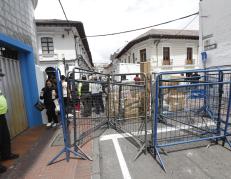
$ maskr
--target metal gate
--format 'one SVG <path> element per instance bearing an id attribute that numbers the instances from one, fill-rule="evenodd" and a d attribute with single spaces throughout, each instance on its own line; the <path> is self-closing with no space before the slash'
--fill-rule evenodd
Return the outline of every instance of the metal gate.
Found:
<path id="1" fill-rule="evenodd" d="M 2 69 L 2 73 L 5 74 L 0 84 L 0 87 L 7 100 L 8 106 L 7 120 L 11 135 L 11 138 L 15 136 L 26 129 L 28 126 L 27 118 L 25 109 L 23 92 L 22 85 L 20 70 L 19 61 L 17 60 L 6 58 L 0 56 L 0 69 Z"/>
<path id="2" fill-rule="evenodd" d="M 155 158 L 158 157 L 161 167 L 165 170 L 164 164 L 160 155 L 160 151 L 167 147 L 171 147 L 176 145 L 193 143 L 204 141 L 212 141 L 218 143 L 220 140 L 224 146 L 225 142 L 231 147 L 230 141 L 226 138 L 231 134 L 229 130 L 230 126 L 229 118 L 230 116 L 231 94 L 231 70 L 227 69 L 208 69 L 206 70 L 183 71 L 177 72 L 165 72 L 158 74 L 153 74 L 152 95 L 152 111 L 153 123 L 151 152 Z"/>
<path id="3" fill-rule="evenodd" d="M 109 119 L 107 110 L 108 102 L 108 75 L 98 73 L 88 70 L 78 68 L 74 68 L 72 73 L 69 73 L 68 84 L 70 91 L 70 97 L 68 102 L 69 106 L 67 110 L 71 113 L 74 121 L 74 145 L 77 146 L 83 145 L 90 140 L 100 134 L 107 128 Z"/>
<path id="4" fill-rule="evenodd" d="M 100 135 L 107 128 L 111 127 L 128 135 L 127 137 L 134 139 L 134 140 L 140 149 L 140 152 L 146 151 L 147 143 L 147 111 L 146 107 L 147 91 L 146 89 L 147 85 L 146 75 L 141 74 L 107 75 L 91 71 L 78 68 L 75 68 L 71 74 L 69 74 L 68 82 L 70 91 L 69 106 L 67 110 L 72 113 L 74 121 L 74 145 L 77 146 L 82 145 L 96 136 Z M 133 79 L 136 75 L 139 76 L 140 80 L 135 82 Z"/>
<path id="5" fill-rule="evenodd" d="M 135 143 L 140 148 L 140 152 L 145 151 L 146 153 L 147 141 L 147 117 L 148 119 L 147 112 L 147 80 L 146 75 L 142 73 L 138 74 L 137 72 L 133 74 L 116 74 L 110 76 L 110 82 L 109 105 L 110 109 L 109 112 L 109 116 L 111 120 L 111 124 L 113 125 L 115 129 L 124 133 L 129 137 L 131 137 Z M 134 81 L 135 76 L 139 80 Z"/>

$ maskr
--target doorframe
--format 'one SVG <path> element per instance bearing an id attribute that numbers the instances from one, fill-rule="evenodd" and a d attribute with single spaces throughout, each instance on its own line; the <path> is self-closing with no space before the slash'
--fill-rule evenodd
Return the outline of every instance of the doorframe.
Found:
<path id="1" fill-rule="evenodd" d="M 32 46 L 26 44 L 21 41 L 18 40 L 4 34 L 0 33 L 0 44 L 2 44 L 7 47 L 7 46 L 13 48 L 18 51 L 19 55 L 19 60 L 21 77 L 22 81 L 23 91 L 26 110 L 26 113 L 28 121 L 28 126 L 31 128 L 42 124 L 42 117 L 40 112 L 34 106 L 39 98 L 38 91 L 36 75 L 35 68 L 34 55 Z"/>

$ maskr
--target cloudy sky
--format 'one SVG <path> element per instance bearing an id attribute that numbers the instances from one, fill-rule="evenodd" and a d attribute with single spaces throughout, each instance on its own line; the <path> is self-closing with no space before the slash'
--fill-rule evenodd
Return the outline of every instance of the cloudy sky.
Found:
<path id="1" fill-rule="evenodd" d="M 85 30 L 86 36 L 117 32 L 149 26 L 197 12 L 199 9 L 199 0 L 62 0 L 63 5 L 69 20 L 74 20 L 83 22 Z M 113 36 L 88 38 L 88 40 L 94 63 L 110 62 L 109 61 L 110 54 L 120 49 L 130 41 L 145 32 L 149 30 L 149 29 Z M 35 17 L 38 19 L 65 19 L 60 6 L 58 0 L 39 0 L 35 13 Z M 159 28 L 184 29 L 187 25 L 187 29 L 199 29 L 198 18 L 190 17 L 190 18 L 158 27 Z"/>

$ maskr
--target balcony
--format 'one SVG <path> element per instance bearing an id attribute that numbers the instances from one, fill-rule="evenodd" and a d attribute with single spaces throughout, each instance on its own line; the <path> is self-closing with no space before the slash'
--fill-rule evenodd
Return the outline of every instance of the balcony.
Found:
<path id="1" fill-rule="evenodd" d="M 162 63 L 161 70 L 171 70 L 173 66 L 173 59 L 163 59 Z"/>
<path id="2" fill-rule="evenodd" d="M 195 59 L 186 59 L 185 61 L 185 65 L 195 65 Z"/>
<path id="3" fill-rule="evenodd" d="M 58 54 L 39 54 L 39 60 L 43 62 L 44 61 L 58 61 Z"/>
<path id="4" fill-rule="evenodd" d="M 162 64 L 162 66 L 166 66 L 173 65 L 173 59 L 163 59 Z"/>

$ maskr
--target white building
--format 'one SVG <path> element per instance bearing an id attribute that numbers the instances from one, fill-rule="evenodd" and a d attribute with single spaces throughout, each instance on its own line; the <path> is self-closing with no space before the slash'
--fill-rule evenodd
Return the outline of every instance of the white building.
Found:
<path id="1" fill-rule="evenodd" d="M 99 73 L 105 73 L 106 72 L 105 69 L 108 65 L 107 63 L 95 63 L 94 66 L 94 70 Z"/>
<path id="2" fill-rule="evenodd" d="M 201 0 L 200 3 L 200 47 L 201 47 L 200 51 L 203 52 L 203 51 L 207 53 L 207 60 L 205 66 L 208 67 L 214 66 L 231 65 L 231 22 L 230 24 L 231 18 L 231 1 L 223 0 Z"/>
<path id="3" fill-rule="evenodd" d="M 37 32 L 37 42 L 39 49 L 39 64 L 45 71 L 49 67 L 58 67 L 64 75 L 66 69 L 66 73 L 70 70 L 71 72 L 74 67 L 78 67 L 90 69 L 94 66 L 92 62 L 92 58 L 88 43 L 82 22 L 76 21 L 69 21 L 70 23 L 64 20 L 59 20 L 53 19 L 55 20 L 36 20 Z"/>
<path id="4" fill-rule="evenodd" d="M 192 69 L 198 67 L 198 56 L 199 36 L 197 30 L 176 30 L 156 29 L 152 29 L 147 32 L 143 34 L 135 39 L 129 42 L 119 53 L 116 58 L 122 63 L 135 63 L 150 62 L 151 66 L 151 71 L 154 72 L 164 71 L 171 70 L 177 70 Z"/>

